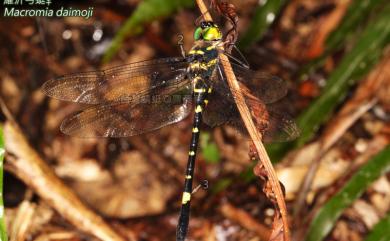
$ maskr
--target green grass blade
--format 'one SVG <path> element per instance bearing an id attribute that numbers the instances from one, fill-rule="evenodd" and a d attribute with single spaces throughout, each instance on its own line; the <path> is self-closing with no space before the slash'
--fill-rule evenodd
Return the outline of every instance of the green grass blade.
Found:
<path id="1" fill-rule="evenodd" d="M 306 65 L 301 68 L 299 76 L 303 76 L 308 73 L 324 64 L 327 57 L 336 51 L 344 44 L 347 39 L 352 36 L 356 36 L 359 28 L 362 28 L 362 25 L 367 18 L 375 9 L 377 7 L 382 4 L 384 5 L 386 0 L 364 0 L 360 1 L 354 1 L 352 2 L 340 23 L 334 31 L 327 37 L 325 45 L 325 50 L 323 54 Z"/>
<path id="2" fill-rule="evenodd" d="M 307 241 L 322 241 L 332 229 L 335 223 L 345 208 L 351 205 L 356 199 L 360 197 L 370 184 L 381 176 L 390 171 L 390 145 L 373 158 L 358 171 L 352 177 L 341 190 L 326 203 L 318 212 L 310 225 L 306 240 Z"/>
<path id="3" fill-rule="evenodd" d="M 193 0 L 144 0 L 139 4 L 134 12 L 127 20 L 118 32 L 115 37 L 110 47 L 107 51 L 103 57 L 103 62 L 107 62 L 117 53 L 126 37 L 133 35 L 138 34 L 143 30 L 143 24 L 150 22 L 158 18 L 168 16 L 175 11 L 181 8 L 193 6 Z"/>
<path id="4" fill-rule="evenodd" d="M 390 225 L 390 212 L 389 212 L 386 217 L 383 218 L 380 222 L 375 225 L 373 229 L 368 235 L 365 240 L 366 241 L 386 241 L 390 240 L 390 233 L 389 229 Z"/>
<path id="5" fill-rule="evenodd" d="M 326 51 L 332 51 L 340 47 L 347 36 L 355 32 L 362 22 L 367 19 L 367 17 L 372 10 L 380 4 L 388 0 L 362 0 L 360 1 L 353 1 L 349 7 L 346 13 L 341 22 L 333 32 L 329 36 L 326 41 Z"/>
<path id="6" fill-rule="evenodd" d="M 388 24 L 390 20 L 390 6 L 382 14 L 378 20 L 368 26 L 355 46 L 353 50 L 344 57 L 339 66 L 330 76 L 321 96 L 315 100 L 303 114 L 298 118 L 298 124 L 302 131 L 301 137 L 297 141 L 299 147 L 310 139 L 321 124 L 326 121 L 336 106 L 343 100 L 351 85 L 355 84 L 357 80 L 365 75 L 378 60 L 382 53 L 384 47 L 386 46 L 388 38 L 390 34 L 390 25 Z"/>
<path id="7" fill-rule="evenodd" d="M 321 96 L 316 99 L 298 118 L 297 123 L 301 131 L 301 136 L 293 143 L 289 143 L 275 144 L 268 147 L 269 155 L 273 161 L 278 161 L 292 148 L 301 146 L 311 139 L 315 134 L 320 125 L 324 123 L 329 117 L 337 106 L 344 98 L 347 94 L 351 86 L 355 84 L 360 79 L 366 75 L 379 59 L 384 49 L 389 42 L 390 36 L 390 5 L 387 5 L 375 19 L 368 25 L 360 36 L 353 49 L 348 53 L 344 57 L 333 72 L 329 76 L 326 86 L 323 90 Z"/>
<path id="8" fill-rule="evenodd" d="M 3 162 L 5 150 L 4 146 L 3 129 L 1 125 L 0 126 L 0 235 L 1 241 L 7 241 L 6 228 L 5 226 L 4 213 L 5 208 L 4 210 L 3 193 Z"/>
<path id="9" fill-rule="evenodd" d="M 248 29 L 244 35 L 240 40 L 238 44 L 239 48 L 246 48 L 255 42 L 261 39 L 265 32 L 268 28 L 274 21 L 276 17 L 285 3 L 285 0 L 267 0 L 264 4 L 260 5 L 255 9 L 255 13 L 253 17 L 250 25 Z"/>

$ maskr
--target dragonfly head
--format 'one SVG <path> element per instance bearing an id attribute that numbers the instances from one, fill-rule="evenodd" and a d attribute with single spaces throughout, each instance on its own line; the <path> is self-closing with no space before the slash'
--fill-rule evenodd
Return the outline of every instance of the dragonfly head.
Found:
<path id="1" fill-rule="evenodd" d="M 199 27 L 197 27 L 194 33 L 194 39 L 197 40 L 214 41 L 218 41 L 222 39 L 222 33 L 219 28 L 215 23 L 208 21 L 205 21 L 201 22 Z"/>

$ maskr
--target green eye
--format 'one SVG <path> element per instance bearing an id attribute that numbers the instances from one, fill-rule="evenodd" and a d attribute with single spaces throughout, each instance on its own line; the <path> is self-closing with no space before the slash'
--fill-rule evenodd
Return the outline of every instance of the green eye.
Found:
<path id="1" fill-rule="evenodd" d="M 206 29 L 203 38 L 204 40 L 209 41 L 220 40 L 222 38 L 222 34 L 219 29 L 218 27 L 210 27 Z"/>
<path id="2" fill-rule="evenodd" d="M 201 27 L 200 27 L 196 28 L 196 29 L 194 33 L 194 38 L 195 40 L 199 40 L 201 38 L 203 30 Z"/>

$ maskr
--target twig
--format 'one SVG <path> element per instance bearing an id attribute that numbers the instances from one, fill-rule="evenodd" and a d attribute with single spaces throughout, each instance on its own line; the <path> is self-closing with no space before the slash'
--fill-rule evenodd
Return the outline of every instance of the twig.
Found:
<path id="1" fill-rule="evenodd" d="M 226 203 L 221 206 L 220 210 L 225 217 L 230 219 L 238 223 L 245 228 L 254 232 L 259 236 L 261 240 L 268 240 L 271 234 L 270 229 L 269 229 L 264 225 L 258 222 L 254 219 L 251 216 L 251 215 L 243 210 L 238 209 L 232 205 L 228 203 Z"/>
<path id="2" fill-rule="evenodd" d="M 30 145 L 19 127 L 13 119 L 7 108 L 0 98 L 0 103 L 4 114 L 7 116 L 8 120 L 4 126 L 4 135 L 6 152 L 16 158 L 8 158 L 6 164 L 10 166 L 10 170 L 37 193 L 43 199 L 65 218 L 79 229 L 85 232 L 93 235 L 104 241 L 123 241 L 124 239 L 117 234 L 103 219 L 83 204 L 79 198 L 65 185 L 61 181 L 39 155 Z"/>
<path id="3" fill-rule="evenodd" d="M 19 206 L 15 217 L 10 228 L 9 239 L 11 241 L 15 241 L 28 240 L 27 236 L 28 232 L 31 227 L 33 216 L 36 210 L 36 206 L 27 201 L 23 201 Z"/>
<path id="4" fill-rule="evenodd" d="M 227 56 L 222 53 L 219 53 L 219 58 L 223 61 L 221 61 L 227 80 L 229 86 L 233 93 L 237 93 L 235 97 L 235 101 L 237 106 L 246 128 L 248 131 L 253 142 L 260 159 L 259 163 L 256 165 L 263 165 L 266 171 L 268 176 L 279 207 L 284 228 L 283 230 L 284 236 L 285 241 L 289 241 L 290 239 L 287 216 L 287 211 L 286 206 L 281 187 L 269 157 L 262 142 L 262 136 L 257 130 L 253 121 L 248 107 L 245 103 L 244 98 L 240 89 L 239 84 L 233 72 L 232 67 Z M 204 20 L 208 21 L 212 21 L 212 18 L 203 0 L 196 0 L 198 6 L 203 16 Z"/>

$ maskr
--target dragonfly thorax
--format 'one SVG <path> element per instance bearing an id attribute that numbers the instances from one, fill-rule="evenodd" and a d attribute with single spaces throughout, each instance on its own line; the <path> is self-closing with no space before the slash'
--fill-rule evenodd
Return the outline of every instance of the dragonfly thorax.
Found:
<path id="1" fill-rule="evenodd" d="M 212 83 L 210 82 L 215 71 L 216 67 L 218 63 L 218 53 L 219 49 L 222 45 L 222 33 L 218 26 L 214 22 L 205 21 L 200 23 L 200 26 L 195 30 L 194 35 L 195 43 L 193 48 L 189 51 L 187 60 L 189 63 L 189 76 L 193 84 L 193 89 L 195 93 L 203 87 L 211 88 Z"/>
<path id="2" fill-rule="evenodd" d="M 204 82 L 209 81 L 214 72 L 216 66 L 218 62 L 218 52 L 217 48 L 218 44 L 217 42 L 212 43 L 203 41 L 197 41 L 194 46 L 188 54 L 189 70 L 189 75 L 190 79 L 196 82 L 200 79 Z"/>

